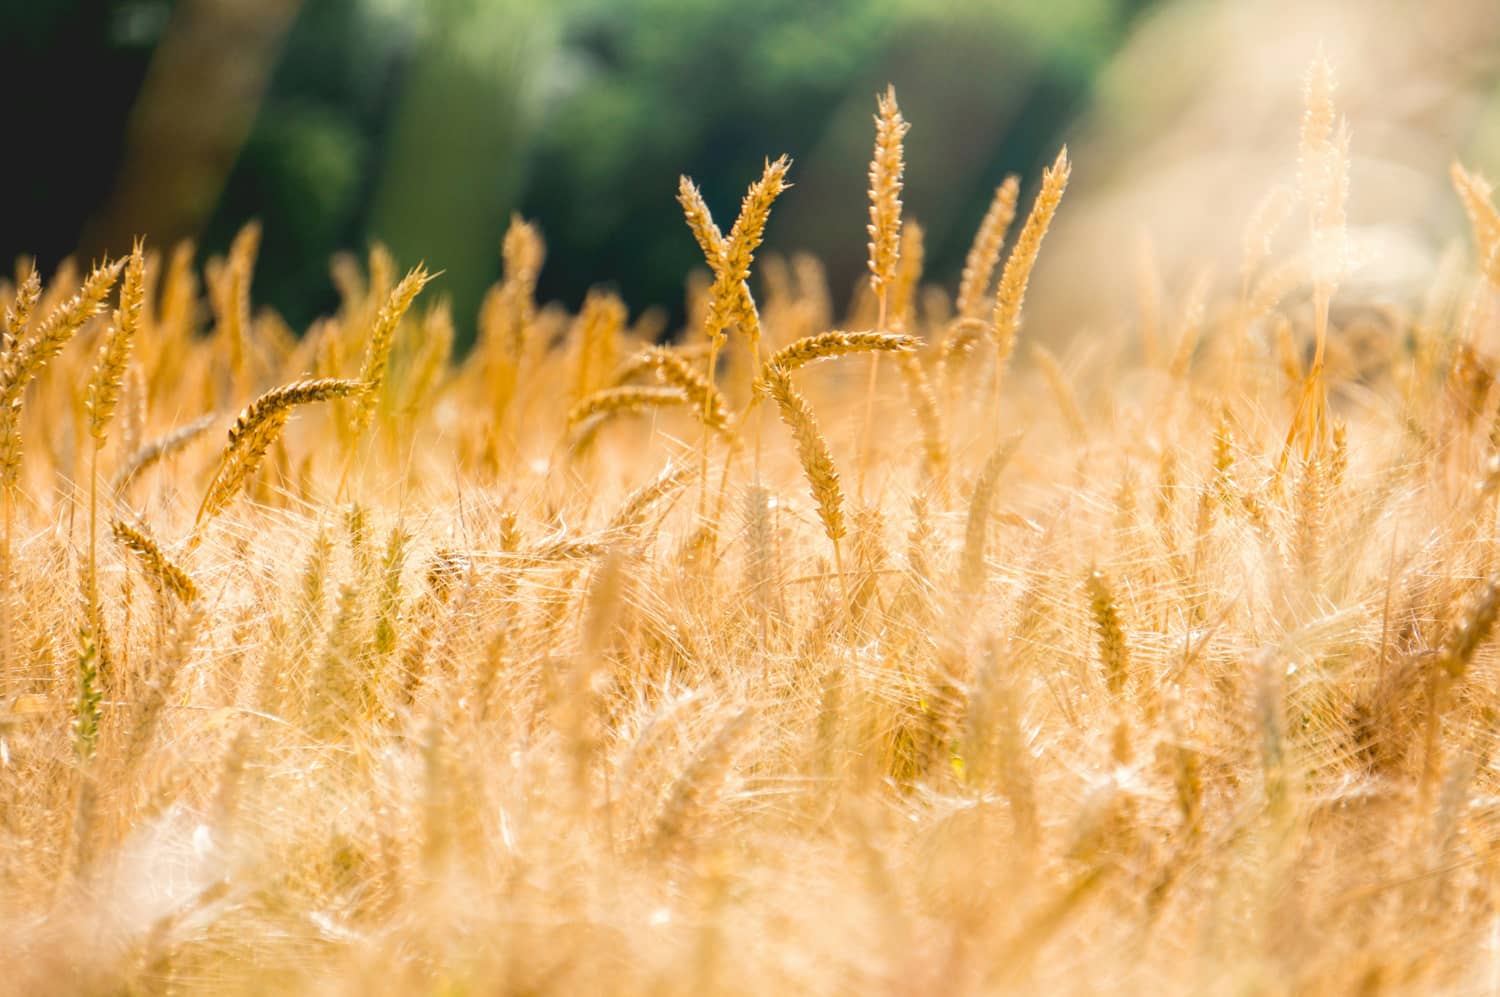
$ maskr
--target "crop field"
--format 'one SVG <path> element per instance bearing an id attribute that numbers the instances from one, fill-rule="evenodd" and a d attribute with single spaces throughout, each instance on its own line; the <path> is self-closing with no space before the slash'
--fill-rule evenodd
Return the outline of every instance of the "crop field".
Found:
<path id="1" fill-rule="evenodd" d="M 0 293 L 0 993 L 1220 994 L 1488 992 L 1500 978 L 1500 659 L 1490 639 L 1500 605 L 1500 215 L 1486 179 L 1455 163 L 1452 189 L 1473 230 L 1421 301 L 1371 308 L 1347 292 L 1350 137 L 1330 65 L 1308 68 L 1299 143 L 1283 150 L 1288 176 L 1249 218 L 1225 219 L 1244 247 L 1237 271 L 1181 287 L 1120 248 L 1141 287 L 1110 335 L 1079 339 L 1026 321 L 1031 273 L 1070 265 L 1044 244 L 1076 165 L 1064 149 L 1040 176 L 997 179 L 957 288 L 923 280 L 923 230 L 902 204 L 907 123 L 892 89 L 875 100 L 871 163 L 849 163 L 849 186 L 869 189 L 868 272 L 852 302 L 837 306 L 817 259 L 760 251 L 798 167 L 785 157 L 749 163 L 738 217 L 715 217 L 689 177 L 676 194 L 701 254 L 682 331 L 597 290 L 575 314 L 536 299 L 546 233 L 519 217 L 502 236 L 503 279 L 487 293 L 473 337 L 449 318 L 439 260 L 397 263 L 383 247 L 331 261 L 340 307 L 304 331 L 255 306 L 256 226 L 199 272 L 192 247 L 142 243 L 42 280 L 25 260 Z"/>

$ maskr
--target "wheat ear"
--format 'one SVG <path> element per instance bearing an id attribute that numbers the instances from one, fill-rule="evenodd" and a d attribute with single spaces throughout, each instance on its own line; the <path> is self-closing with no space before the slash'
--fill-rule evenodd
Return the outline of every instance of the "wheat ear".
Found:
<path id="1" fill-rule="evenodd" d="M 1333 69 L 1321 54 L 1310 66 L 1304 81 L 1305 105 L 1299 148 L 1299 193 L 1307 207 L 1311 233 L 1311 259 L 1313 266 L 1314 355 L 1277 466 L 1277 475 L 1283 474 L 1292 445 L 1300 439 L 1304 460 L 1323 443 L 1329 429 L 1326 390 L 1323 378 L 1330 303 L 1345 265 L 1345 221 L 1349 168 L 1349 130 L 1346 122 L 1335 120 Z"/>
<path id="2" fill-rule="evenodd" d="M 841 585 L 846 586 L 841 560 L 840 541 L 846 533 L 843 515 L 843 495 L 838 474 L 827 443 L 819 428 L 809 404 L 793 386 L 787 373 L 775 367 L 766 370 L 762 380 L 763 390 L 776 402 L 781 418 L 793 434 L 802 468 L 810 486 L 825 533 L 833 546 L 836 566 Z"/>
<path id="3" fill-rule="evenodd" d="M 774 352 L 765 363 L 764 370 L 775 368 L 787 373 L 818 361 L 858 353 L 888 352 L 907 353 L 914 351 L 920 344 L 920 340 L 911 335 L 873 331 L 850 332 L 835 330 L 801 338 Z"/>
<path id="4" fill-rule="evenodd" d="M 689 228 L 715 275 L 722 271 L 724 265 L 725 241 L 720 229 L 713 219 L 699 188 L 686 176 L 680 176 L 677 199 L 682 207 Z"/>
<path id="5" fill-rule="evenodd" d="M 760 331 L 758 314 L 748 288 L 748 280 L 755 253 L 763 240 L 772 205 L 783 192 L 791 186 L 785 181 L 792 161 L 785 155 L 766 163 L 761 177 L 751 185 L 742 201 L 740 212 L 725 242 L 723 272 L 720 278 L 722 297 L 715 299 L 732 303 L 733 316 L 756 347 L 757 357 Z"/>
<path id="6" fill-rule="evenodd" d="M 1453 162 L 1450 172 L 1452 183 L 1462 202 L 1469 220 L 1476 248 L 1477 257 L 1482 263 L 1492 257 L 1496 247 L 1500 245 L 1500 212 L 1493 203 L 1493 192 L 1490 184 L 1479 174 L 1470 172 L 1458 162 Z"/>
<path id="7" fill-rule="evenodd" d="M 229 431 L 228 440 L 195 518 L 193 546 L 200 540 L 203 526 L 228 506 L 259 467 L 267 451 L 280 435 L 293 410 L 301 405 L 352 396 L 364 388 L 363 381 L 325 378 L 299 380 L 268 391 L 243 410 Z"/>
<path id="8" fill-rule="evenodd" d="M 678 199 L 683 208 L 687 223 L 715 275 L 703 329 L 711 344 L 704 374 L 708 383 L 714 383 L 719 353 L 729 324 L 737 319 L 749 339 L 756 365 L 760 362 L 760 333 L 759 316 L 747 284 L 751 262 L 763 238 L 771 206 L 788 185 L 789 158 L 783 155 L 773 162 L 767 160 L 761 178 L 751 185 L 742 201 L 741 210 L 727 238 L 720 233 L 697 187 L 686 176 L 680 178 Z M 707 507 L 710 424 L 709 396 L 705 394 L 701 445 L 699 515 L 704 516 Z"/>
<path id="9" fill-rule="evenodd" d="M 142 244 L 137 240 L 126 265 L 114 322 L 104 335 L 86 391 L 85 407 L 89 417 L 89 429 L 93 442 L 89 458 L 88 485 L 88 555 L 91 574 L 97 570 L 98 481 L 98 457 L 106 439 L 107 429 L 117 407 L 132 345 L 140 323 L 144 296 L 145 259 Z"/>
<path id="10" fill-rule="evenodd" d="M 643 522 L 647 513 L 659 503 L 681 489 L 693 475 L 694 470 L 690 465 L 669 463 L 656 478 L 629 494 L 608 525 L 611 530 L 633 530 Z"/>
<path id="11" fill-rule="evenodd" d="M 752 726 L 753 715 L 748 708 L 738 712 L 722 725 L 713 738 L 703 745 L 673 784 L 665 803 L 656 818 L 651 837 L 651 847 L 660 855 L 693 840 L 692 827 L 722 791 L 723 784 L 730 771 L 739 743 Z"/>
<path id="12" fill-rule="evenodd" d="M 379 400 L 384 384 L 397 328 L 417 295 L 434 276 L 420 264 L 407 273 L 391 291 L 379 308 L 372 326 L 359 379 L 363 387 L 356 398 L 352 422 L 353 438 L 357 440 L 368 426 Z"/>
<path id="13" fill-rule="evenodd" d="M 185 448 L 201 436 L 218 422 L 220 417 L 219 413 L 209 413 L 187 424 L 142 445 L 132 453 L 116 473 L 112 487 L 115 492 L 122 492 L 142 473 L 166 457 Z"/>
<path id="14" fill-rule="evenodd" d="M 64 347 L 91 317 L 100 312 L 124 260 L 100 264 L 89 275 L 75 294 L 38 322 L 30 334 L 16 342 L 8 353 L 0 373 L 0 489 L 14 488 L 19 476 L 21 457 L 19 427 L 24 391 L 40 372 Z"/>
<path id="15" fill-rule="evenodd" d="M 502 259 L 505 270 L 505 282 L 517 292 L 517 302 L 529 303 L 533 300 L 536 285 L 545 256 L 545 244 L 536 226 L 517 215 L 513 215 L 502 242 Z"/>
<path id="16" fill-rule="evenodd" d="M 127 261 L 121 286 L 119 305 L 114 315 L 114 322 L 102 341 L 88 385 L 85 404 L 89 415 L 90 433 L 98 447 L 105 443 L 108 425 L 115 412 L 134 340 L 140 325 L 144 297 L 145 259 L 142 243 L 137 240 Z"/>
<path id="17" fill-rule="evenodd" d="M 996 295 L 991 324 L 991 332 L 996 344 L 996 369 L 995 373 L 997 414 L 1001 379 L 1016 340 L 1025 294 L 1041 245 L 1063 196 L 1070 174 L 1071 166 L 1065 146 L 1049 169 L 1044 171 L 1041 189 L 1003 269 Z"/>
<path id="18" fill-rule="evenodd" d="M 1001 475 L 1019 447 L 1021 434 L 1013 434 L 994 449 L 986 460 L 975 482 L 969 507 L 960 571 L 960 588 L 967 595 L 977 595 L 984 584 L 984 555 L 994 493 Z"/>
<path id="19" fill-rule="evenodd" d="M 1485 581 L 1471 599 L 1459 621 L 1447 634 L 1437 654 L 1435 664 L 1429 679 L 1430 696 L 1424 734 L 1424 760 L 1419 790 L 1419 799 L 1428 801 L 1441 764 L 1441 727 L 1449 689 L 1464 678 L 1478 649 L 1491 635 L 1500 612 L 1500 577 L 1491 577 Z"/>
<path id="20" fill-rule="evenodd" d="M 690 397 L 677 387 L 650 387 L 628 385 L 619 387 L 601 389 L 584 398 L 569 411 L 567 421 L 571 427 L 597 416 L 607 416 L 640 411 L 646 409 L 687 403 Z"/>
<path id="21" fill-rule="evenodd" d="M 956 308 L 958 316 L 962 318 L 981 318 L 995 269 L 998 264 L 1004 241 L 1015 216 L 1019 191 L 1019 177 L 1010 174 L 996 189 L 993 198 L 970 247 L 961 276 Z"/>
<path id="22" fill-rule="evenodd" d="M 112 524 L 112 534 L 122 546 L 134 554 L 143 567 L 163 589 L 170 592 L 186 606 L 198 598 L 198 588 L 186 571 L 172 560 L 146 531 L 132 526 L 121 520 L 115 519 Z"/>
<path id="23" fill-rule="evenodd" d="M 901 115 L 893 86 L 888 85 L 884 94 L 877 97 L 876 136 L 869 172 L 870 221 L 867 226 L 870 286 L 877 299 L 877 331 L 884 332 L 888 325 L 890 298 L 900 259 L 902 239 L 902 193 L 904 170 L 904 138 L 911 127 Z M 875 353 L 868 372 L 859 465 L 858 492 L 863 495 L 865 472 L 872 460 L 871 451 L 874 441 L 874 402 L 878 386 L 880 354 Z"/>
<path id="24" fill-rule="evenodd" d="M 27 264 L 24 277 L 20 278 L 12 300 L 7 304 L 0 327 L 0 370 L 4 370 L 8 356 L 22 337 L 41 294 L 41 285 L 39 275 L 34 264 Z"/>
<path id="25" fill-rule="evenodd" d="M 885 93 L 877 97 L 876 138 L 869 173 L 870 222 L 867 227 L 871 290 L 883 301 L 896 272 L 902 224 L 901 212 L 904 165 L 904 138 L 911 127 L 901 114 L 893 86 L 888 85 Z"/>
<path id="26" fill-rule="evenodd" d="M 926 370 L 921 360 L 913 353 L 904 352 L 899 355 L 902 373 L 907 385 L 909 400 L 917 419 L 929 478 L 940 491 L 946 488 L 944 482 L 949 456 L 939 405 Z"/>
<path id="27" fill-rule="evenodd" d="M 215 297 L 219 304 L 220 313 L 218 317 L 222 337 L 227 340 L 232 381 L 237 392 L 246 390 L 249 381 L 250 286 L 261 239 L 259 223 L 251 222 L 242 227 L 231 244 Z"/>
<path id="28" fill-rule="evenodd" d="M 1104 668 L 1107 687 L 1113 696 L 1118 697 L 1124 693 L 1130 669 L 1129 652 L 1110 580 L 1102 570 L 1094 569 L 1087 578 L 1086 587 L 1090 602 L 1090 611 L 1098 636 L 1100 658 Z"/>
<path id="29" fill-rule="evenodd" d="M 632 364 L 651 369 L 664 384 L 682 391 L 709 428 L 721 431 L 729 428 L 730 416 L 724 398 L 713 383 L 692 368 L 684 358 L 677 353 L 664 347 L 655 347 L 640 354 Z"/>

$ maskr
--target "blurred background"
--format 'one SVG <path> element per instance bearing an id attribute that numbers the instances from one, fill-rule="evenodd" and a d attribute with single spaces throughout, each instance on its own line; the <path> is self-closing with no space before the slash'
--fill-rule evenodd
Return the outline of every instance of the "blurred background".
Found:
<path id="1" fill-rule="evenodd" d="M 769 250 L 810 250 L 825 261 L 836 296 L 848 295 L 864 268 L 865 181 L 876 92 L 893 81 L 909 121 L 907 209 L 926 226 L 929 277 L 952 282 L 994 186 L 1010 171 L 1025 176 L 1024 199 L 1063 140 L 1074 142 L 1075 179 L 1048 254 L 1062 261 L 1038 272 L 1038 321 L 1089 322 L 1080 302 L 1128 297 L 1136 248 L 1148 241 L 1165 282 L 1222 255 L 1231 273 L 1244 215 L 1269 185 L 1293 176 L 1302 68 L 1320 46 L 1339 67 L 1341 109 L 1354 123 L 1353 224 L 1367 236 L 1374 276 L 1396 288 L 1420 282 L 1444 242 L 1461 232 L 1461 212 L 1446 188 L 1447 163 L 1457 155 L 1494 177 L 1500 169 L 1497 54 L 1500 3 L 1473 0 L 1421 6 L 1394 0 L 1211 2 L 1201 0 L 21 0 L 0 0 L 0 66 L 11 190 L 0 226 L 0 259 L 33 254 L 46 274 L 67 254 L 123 253 L 136 232 L 160 246 L 191 237 L 203 256 L 221 252 L 247 219 L 264 223 L 254 296 L 299 328 L 335 304 L 327 267 L 332 253 L 383 240 L 401 263 L 439 267 L 462 330 L 469 327 L 484 287 L 499 274 L 499 241 L 512 211 L 538 221 L 550 248 L 539 295 L 575 306 L 590 285 L 615 287 L 635 311 L 658 305 L 680 320 L 685 276 L 702 260 L 673 199 L 679 172 L 695 177 L 725 228 L 765 157 L 790 153 L 795 183 L 771 218 Z"/>

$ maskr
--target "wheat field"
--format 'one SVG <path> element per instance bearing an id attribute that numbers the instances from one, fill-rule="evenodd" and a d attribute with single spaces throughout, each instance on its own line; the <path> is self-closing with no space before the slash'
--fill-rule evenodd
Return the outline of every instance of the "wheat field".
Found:
<path id="1" fill-rule="evenodd" d="M 705 260 L 681 337 L 598 291 L 575 314 L 534 300 L 544 237 L 518 218 L 503 237 L 504 278 L 485 298 L 474 348 L 459 357 L 438 273 L 399 267 L 383 249 L 333 261 L 339 311 L 298 336 L 253 302 L 254 226 L 199 275 L 191 247 L 151 246 L 41 281 L 25 262 L 0 294 L 0 989 L 9 993 L 1374 993 L 1490 991 L 1500 979 L 1500 778 L 1495 771 L 1500 470 L 1500 215 L 1485 179 L 1455 164 L 1452 180 L 1473 232 L 1422 301 L 1376 310 L 1339 294 L 1356 260 L 1345 234 L 1351 136 L 1326 62 L 1308 70 L 1294 186 L 1274 189 L 1244 227 L 1240 269 L 1213 285 L 1167 286 L 1146 273 L 1116 337 L 1083 353 L 1024 319 L 1030 273 L 1051 265 L 1043 243 L 1073 170 L 1065 150 L 1041 177 L 1005 179 L 982 217 L 958 288 L 923 283 L 921 227 L 902 213 L 905 122 L 893 90 L 878 97 L 869 177 L 869 278 L 841 316 L 815 259 L 756 255 L 796 164 L 768 159 L 734 219 L 715 219 L 688 177 L 677 196 Z"/>

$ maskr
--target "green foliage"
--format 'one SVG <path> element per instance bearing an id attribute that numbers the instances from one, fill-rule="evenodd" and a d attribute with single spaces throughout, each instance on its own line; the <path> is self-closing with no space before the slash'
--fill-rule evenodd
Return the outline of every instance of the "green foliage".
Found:
<path id="1" fill-rule="evenodd" d="M 633 307 L 680 302 L 682 274 L 701 261 L 669 210 L 679 171 L 696 177 L 715 212 L 731 216 L 747 181 L 743 166 L 787 151 L 798 162 L 794 182 L 810 181 L 795 224 L 768 233 L 771 250 L 810 249 L 825 257 L 837 286 L 849 286 L 862 265 L 846 232 L 862 232 L 864 206 L 857 194 L 820 197 L 823 186 L 849 192 L 861 186 L 846 166 L 867 157 L 868 96 L 894 79 L 905 104 L 923 110 L 924 129 L 965 143 L 953 163 L 915 163 L 912 173 L 929 179 L 911 191 L 914 214 L 928 222 L 931 266 L 939 276 L 956 270 L 971 234 L 964 225 L 1004 171 L 1030 169 L 1055 147 L 1064 109 L 1077 101 L 1121 31 L 1133 0 L 1062 0 L 1058 3 L 901 0 L 743 0 L 562 0 L 556 3 L 382 0 L 329 0 L 308 5 L 292 33 L 269 96 L 206 242 L 223 247 L 244 218 L 260 215 L 269 238 L 256 288 L 297 326 L 331 305 L 323 261 L 335 250 L 379 237 L 403 263 L 442 258 L 459 329 L 470 327 L 483 288 L 498 274 L 497 240 L 511 211 L 537 218 L 554 250 L 540 294 L 577 303 L 591 285 L 615 281 Z"/>

